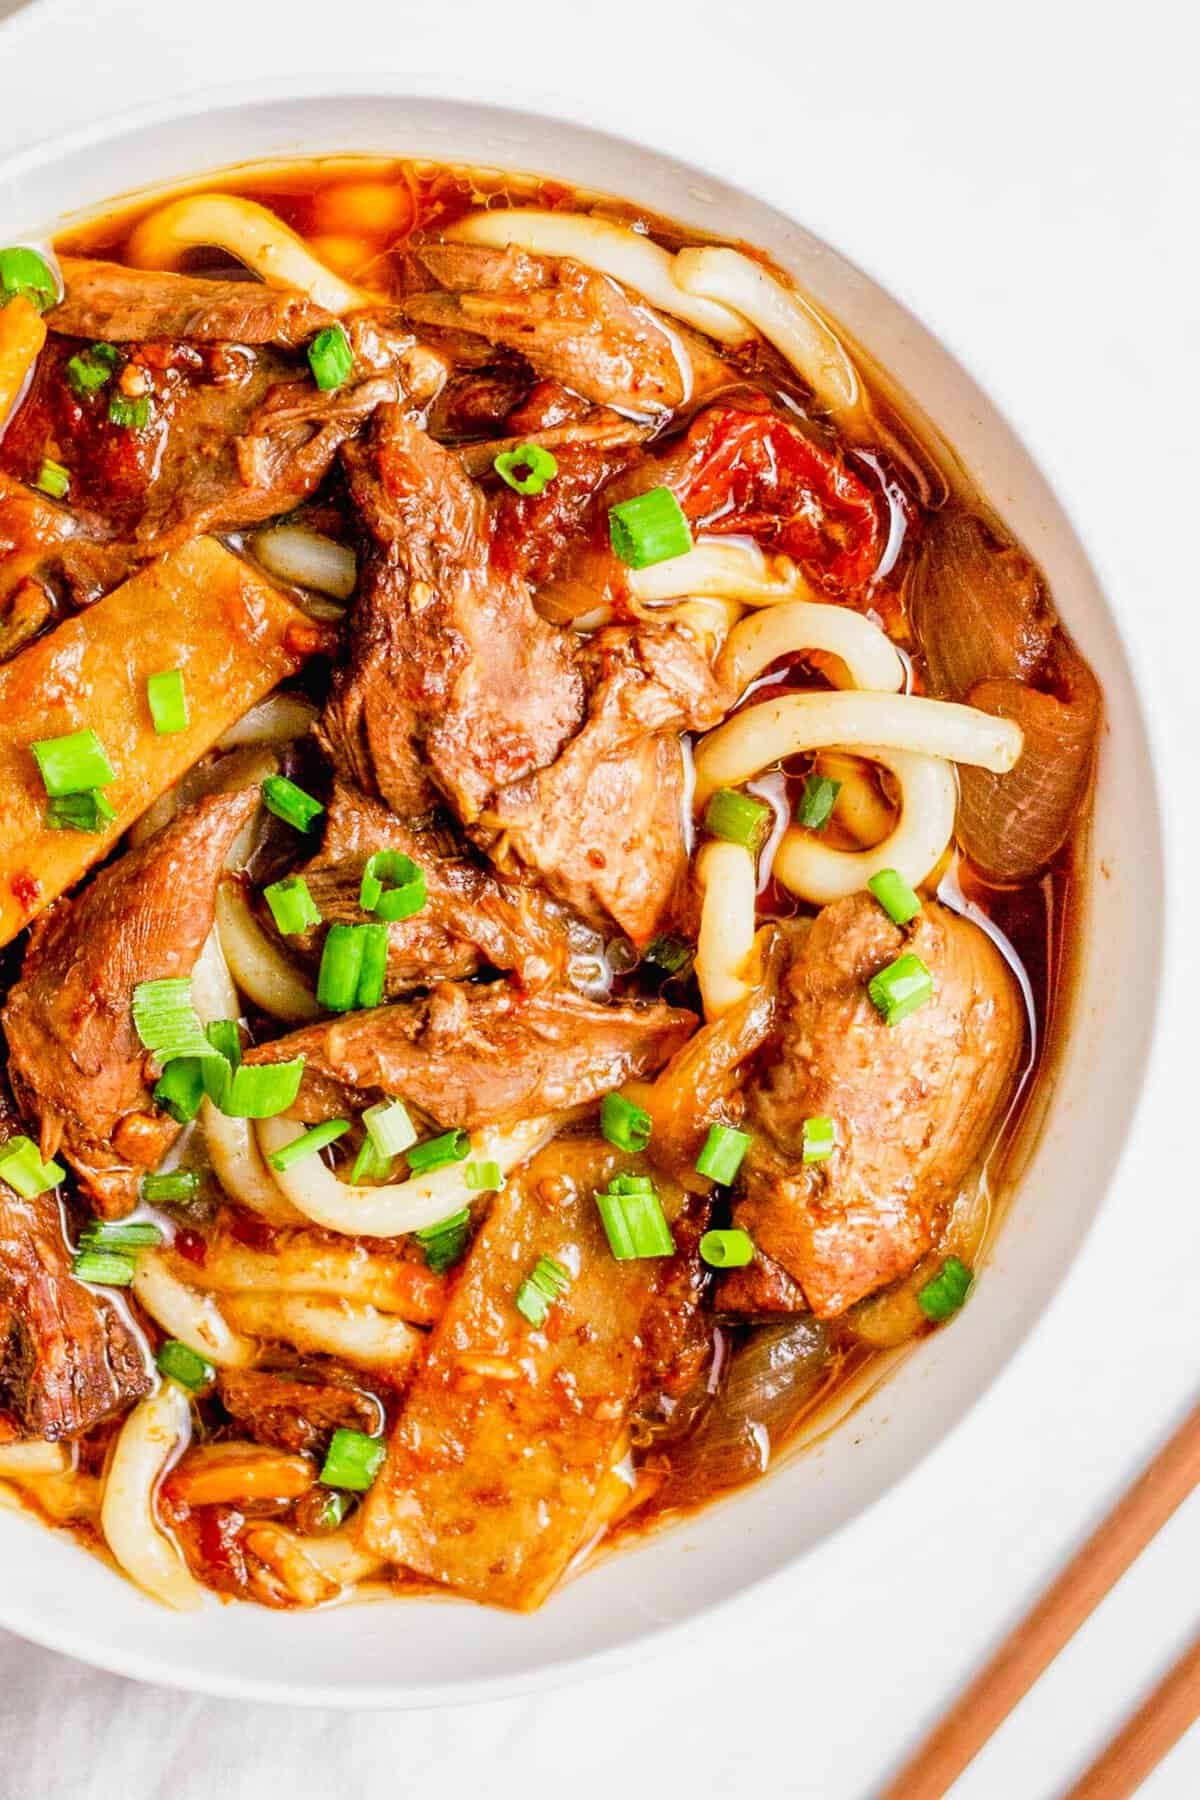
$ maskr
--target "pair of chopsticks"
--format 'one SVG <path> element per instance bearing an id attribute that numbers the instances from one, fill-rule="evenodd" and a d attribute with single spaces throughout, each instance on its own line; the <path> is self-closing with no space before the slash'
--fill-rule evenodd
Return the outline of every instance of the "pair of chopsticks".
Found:
<path id="1" fill-rule="evenodd" d="M 879 1800 L 943 1800 L 965 1768 L 1200 1480 L 1200 1411 L 1196 1408 L 965 1691 Z M 1064 1800 L 1127 1800 L 1200 1713 L 1200 1640 L 1199 1636 Z"/>

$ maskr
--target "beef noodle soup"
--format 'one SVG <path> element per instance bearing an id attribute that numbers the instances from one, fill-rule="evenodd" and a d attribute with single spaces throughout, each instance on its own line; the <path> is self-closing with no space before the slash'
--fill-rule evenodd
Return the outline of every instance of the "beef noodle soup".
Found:
<path id="1" fill-rule="evenodd" d="M 1060 626 L 1040 571 L 869 360 L 755 250 L 705 240 L 618 202 L 528 178 L 424 164 L 334 162 L 248 172 L 0 253 L 0 1491 L 88 1544 L 164 1604 L 189 1608 L 208 1590 L 273 1607 L 313 1607 L 373 1584 L 531 1610 L 591 1553 L 749 1481 L 853 1402 L 904 1347 L 947 1325 L 965 1301 L 1046 1081 L 1075 938 L 1074 882 L 1101 708 L 1096 681 Z"/>

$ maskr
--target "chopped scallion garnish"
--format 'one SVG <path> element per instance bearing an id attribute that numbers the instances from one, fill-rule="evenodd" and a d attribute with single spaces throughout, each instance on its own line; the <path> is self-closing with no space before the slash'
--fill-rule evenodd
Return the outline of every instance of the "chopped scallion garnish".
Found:
<path id="1" fill-rule="evenodd" d="M 368 1181 L 377 1182 L 389 1180 L 392 1171 L 393 1159 L 380 1154 L 369 1134 L 364 1136 L 352 1166 L 350 1179 L 352 1185 Z"/>
<path id="2" fill-rule="evenodd" d="M 746 1266 L 752 1262 L 756 1253 L 754 1242 L 748 1233 L 738 1228 L 707 1231 L 700 1239 L 699 1249 L 702 1260 L 711 1267 L 720 1269 Z"/>
<path id="3" fill-rule="evenodd" d="M 65 1179 L 66 1170 L 55 1161 L 43 1162 L 38 1146 L 26 1135 L 15 1135 L 0 1146 L 0 1178 L 24 1198 L 32 1199 L 56 1186 Z"/>
<path id="4" fill-rule="evenodd" d="M 292 875 L 266 887 L 263 893 L 277 928 L 282 935 L 297 935 L 321 923 L 322 917 L 303 875 Z"/>
<path id="5" fill-rule="evenodd" d="M 139 1040 L 162 1066 L 180 1057 L 209 1057 L 214 1053 L 193 1004 L 189 977 L 178 977 L 141 982 L 134 987 L 132 998 L 132 1016 Z"/>
<path id="6" fill-rule="evenodd" d="M 38 489 L 52 498 L 60 500 L 66 498 L 70 487 L 70 478 L 68 470 L 61 464 L 49 458 L 44 458 L 41 464 L 34 485 Z"/>
<path id="7" fill-rule="evenodd" d="M 323 805 L 285 776 L 271 775 L 264 779 L 261 786 L 262 799 L 267 810 L 299 831 L 308 832 L 325 811 Z"/>
<path id="8" fill-rule="evenodd" d="M 595 1197 L 613 1255 L 618 1260 L 630 1260 L 671 1255 L 676 1247 L 657 1194 L 651 1183 L 648 1191 L 641 1187 L 618 1186 L 615 1177 L 606 1192 L 597 1193 Z"/>
<path id="9" fill-rule="evenodd" d="M 467 1133 L 461 1130 L 450 1130 L 436 1137 L 411 1147 L 407 1153 L 408 1166 L 414 1175 L 424 1173 L 465 1160 L 470 1153 L 470 1139 Z"/>
<path id="10" fill-rule="evenodd" d="M 629 568 L 640 569 L 683 555 L 693 547 L 691 528 L 675 495 L 668 487 L 660 487 L 611 506 L 609 510 L 610 541 L 615 554 Z"/>
<path id="11" fill-rule="evenodd" d="M 323 391 L 334 391 L 345 384 L 352 372 L 354 359 L 350 343 L 345 330 L 339 323 L 319 332 L 308 346 L 308 360 L 316 385 Z"/>
<path id="12" fill-rule="evenodd" d="M 204 1095 L 203 1064 L 199 1057 L 184 1057 L 172 1061 L 164 1070 L 153 1091 L 154 1102 L 179 1124 L 186 1124 L 196 1116 Z"/>
<path id="13" fill-rule="evenodd" d="M 58 285 L 54 275 L 46 261 L 38 252 L 26 246 L 14 246 L 0 249 L 0 307 L 18 295 L 24 298 L 39 312 L 44 312 L 58 303 Z"/>
<path id="14" fill-rule="evenodd" d="M 867 884 L 868 888 L 894 923 L 903 927 L 922 912 L 920 899 L 896 869 L 885 869 L 870 878 Z"/>
<path id="15" fill-rule="evenodd" d="M 101 1251 L 133 1256 L 144 1249 L 158 1247 L 163 1241 L 163 1231 L 151 1221 L 136 1221 L 128 1222 L 93 1220 L 80 1233 L 80 1247 L 82 1251 Z"/>
<path id="16" fill-rule="evenodd" d="M 524 443 L 509 451 L 500 452 L 493 460 L 493 469 L 508 486 L 523 495 L 538 495 L 558 473 L 558 464 L 554 455 L 540 445 Z"/>
<path id="17" fill-rule="evenodd" d="M 371 1486 L 385 1458 L 386 1449 L 381 1441 L 357 1430 L 341 1428 L 333 1433 L 320 1477 L 321 1482 L 329 1487 L 365 1493 Z"/>
<path id="18" fill-rule="evenodd" d="M 912 952 L 906 952 L 874 976 L 868 984 L 869 997 L 888 1025 L 895 1026 L 933 998 L 934 987 L 932 975 L 922 960 Z"/>
<path id="19" fill-rule="evenodd" d="M 336 924 L 330 927 L 325 940 L 318 972 L 317 996 L 318 1004 L 330 1011 L 345 1011 L 376 1006 L 383 999 L 386 983 L 388 943 L 386 924 L 363 925 Z"/>
<path id="20" fill-rule="evenodd" d="M 694 961 L 694 952 L 691 945 L 684 939 L 667 933 L 653 939 L 646 949 L 643 961 L 669 976 L 682 976 L 690 970 Z"/>
<path id="21" fill-rule="evenodd" d="M 77 396 L 82 397 L 96 393 L 106 385 L 113 375 L 119 360 L 119 354 L 114 345 L 98 342 L 71 357 L 66 366 L 66 375 L 68 383 Z"/>
<path id="22" fill-rule="evenodd" d="M 216 1368 L 212 1363 L 179 1340 L 168 1339 L 161 1346 L 156 1357 L 156 1363 L 160 1372 L 194 1394 L 211 1387 L 216 1378 Z"/>
<path id="23" fill-rule="evenodd" d="M 194 1169 L 177 1169 L 171 1171 L 147 1174 L 141 1178 L 140 1198 L 150 1204 L 172 1203 L 189 1200 L 195 1196 L 199 1186 L 199 1175 Z M 172 1070 L 179 1065 L 171 1064 Z"/>
<path id="24" fill-rule="evenodd" d="M 152 674 L 147 680 L 147 697 L 156 735 L 175 735 L 185 731 L 189 722 L 189 711 L 183 673 L 179 668 Z"/>
<path id="25" fill-rule="evenodd" d="M 390 1158 L 407 1150 L 417 1142 L 418 1133 L 403 1103 L 395 1099 L 380 1102 L 366 1109 L 362 1115 L 362 1120 L 371 1140 L 382 1157 Z"/>
<path id="26" fill-rule="evenodd" d="M 811 830 L 823 830 L 830 820 L 842 783 L 827 777 L 811 774 L 806 779 L 801 797 L 796 807 L 795 816 L 798 824 Z"/>
<path id="27" fill-rule="evenodd" d="M 286 1111 L 295 1103 L 303 1075 L 305 1059 L 300 1056 L 290 1061 L 276 1064 L 242 1065 L 233 1070 L 226 1061 L 219 1083 L 207 1089 L 211 1101 L 225 1116 L 241 1118 L 273 1118 Z"/>
<path id="28" fill-rule="evenodd" d="M 710 1127 L 703 1147 L 695 1165 L 698 1173 L 722 1185 L 730 1185 L 736 1177 L 751 1142 L 751 1135 L 718 1123 Z"/>
<path id="29" fill-rule="evenodd" d="M 479 1162 L 468 1162 L 464 1171 L 464 1183 L 469 1190 L 481 1192 L 500 1191 L 505 1184 L 499 1163 L 493 1159 Z"/>
<path id="30" fill-rule="evenodd" d="M 126 1287 L 132 1283 L 135 1273 L 135 1265 L 132 1258 L 115 1253 L 99 1251 L 83 1251 L 72 1261 L 72 1273 L 79 1279 L 96 1285 Z"/>
<path id="31" fill-rule="evenodd" d="M 45 822 L 48 828 L 58 830 L 72 830 L 92 835 L 101 833 L 116 820 L 118 814 L 101 790 L 95 789 L 85 792 L 66 795 L 48 800 L 45 815 Z"/>
<path id="32" fill-rule="evenodd" d="M 35 741 L 30 747 L 39 769 L 47 795 L 52 799 L 98 789 L 113 781 L 115 777 L 102 743 L 93 728 L 87 728 L 59 737 Z"/>
<path id="33" fill-rule="evenodd" d="M 831 1156 L 836 1144 L 835 1126 L 832 1118 L 825 1116 L 811 1116 L 803 1121 L 803 1163 L 808 1164 L 826 1160 Z"/>
<path id="34" fill-rule="evenodd" d="M 317 1153 L 347 1133 L 351 1128 L 351 1122 L 343 1118 L 319 1123 L 269 1154 L 268 1160 L 272 1168 L 282 1174 L 299 1162 Z"/>
<path id="35" fill-rule="evenodd" d="M 470 1225 L 470 1209 L 463 1208 L 433 1226 L 419 1230 L 414 1233 L 423 1250 L 427 1265 L 436 1273 L 442 1273 L 459 1261 L 466 1247 Z"/>
<path id="36" fill-rule="evenodd" d="M 756 855 L 769 836 L 772 820 L 772 809 L 768 804 L 738 790 L 723 788 L 713 793 L 706 807 L 703 820 L 704 829 L 712 835 L 741 846 Z"/>
<path id="37" fill-rule="evenodd" d="M 365 864 L 360 887 L 360 905 L 364 911 L 373 912 L 383 921 L 396 922 L 420 912 L 426 904 L 426 879 L 424 870 L 404 853 L 385 850 L 373 854 Z"/>
<path id="38" fill-rule="evenodd" d="M 572 1283 L 570 1273 L 554 1258 L 542 1255 L 528 1276 L 523 1279 L 516 1293 L 515 1302 L 517 1309 L 534 1328 L 541 1328 L 545 1323 L 552 1307 Z"/>
<path id="39" fill-rule="evenodd" d="M 603 1097 L 600 1117 L 601 1131 L 606 1140 L 621 1150 L 636 1154 L 644 1150 L 650 1141 L 653 1121 L 647 1112 L 618 1093 L 611 1093 Z"/>
<path id="40" fill-rule="evenodd" d="M 971 1271 L 958 1257 L 950 1256 L 943 1264 L 937 1275 L 919 1290 L 917 1295 L 918 1303 L 928 1318 L 935 1322 L 942 1322 L 962 1307 L 975 1281 Z"/>
<path id="41" fill-rule="evenodd" d="M 115 392 L 110 398 L 108 408 L 108 420 L 112 425 L 125 429 L 144 429 L 150 424 L 151 404 L 149 396 L 145 395 L 133 397 Z"/>

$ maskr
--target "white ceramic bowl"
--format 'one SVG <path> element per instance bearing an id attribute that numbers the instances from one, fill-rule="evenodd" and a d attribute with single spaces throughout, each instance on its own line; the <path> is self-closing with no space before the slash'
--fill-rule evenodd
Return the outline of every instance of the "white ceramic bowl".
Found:
<path id="1" fill-rule="evenodd" d="M 975 1299 L 951 1330 L 931 1336 L 845 1429 L 750 1490 L 604 1564 L 567 1587 L 534 1617 L 516 1617 L 448 1601 L 402 1601 L 295 1615 L 214 1603 L 197 1617 L 163 1611 L 69 1541 L 20 1516 L 0 1511 L 0 1623 L 26 1637 L 127 1675 L 220 1694 L 347 1707 L 417 1705 L 492 1697 L 617 1662 L 806 1554 L 886 1492 L 982 1395 L 1050 1300 L 1098 1209 L 1127 1135 L 1150 1049 L 1161 961 L 1162 856 L 1149 743 L 1122 640 L 1087 558 L 1053 492 L 993 404 L 931 335 L 869 278 L 792 220 L 710 174 L 614 137 L 525 112 L 379 90 L 387 83 L 327 93 L 294 85 L 191 99 L 37 148 L 0 167 L 0 242 L 48 229 L 61 214 L 95 206 L 109 196 L 261 157 L 339 151 L 407 153 L 538 171 L 634 199 L 667 216 L 763 246 L 874 353 L 937 423 L 1049 576 L 1060 611 L 1103 682 L 1107 712 L 1090 854 L 1094 871 L 1104 866 L 1104 907 L 1095 912 L 1051 1112 Z M 1114 989 L 1104 971 L 1137 966 L 1140 980 Z"/>

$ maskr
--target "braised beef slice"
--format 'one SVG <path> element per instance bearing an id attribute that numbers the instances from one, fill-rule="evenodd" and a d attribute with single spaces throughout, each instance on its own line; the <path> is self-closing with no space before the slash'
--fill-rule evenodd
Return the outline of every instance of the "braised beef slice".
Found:
<path id="1" fill-rule="evenodd" d="M 322 850 L 303 872 L 324 923 L 361 922 L 360 888 L 366 860 L 377 851 L 394 850 L 410 857 L 424 871 L 427 899 L 420 912 L 388 925 L 387 997 L 391 998 L 441 981 L 469 977 L 485 966 L 516 971 L 528 989 L 564 978 L 577 926 L 540 888 L 504 879 L 474 857 L 447 827 L 405 824 L 380 802 L 338 782 L 327 806 Z M 323 935 L 319 929 L 289 940 L 289 947 L 309 956 L 317 956 Z"/>
<path id="2" fill-rule="evenodd" d="M 13 653 L 47 621 L 53 607 L 53 593 L 64 589 L 77 604 L 87 604 L 120 583 L 132 573 L 140 558 L 125 547 L 107 542 L 108 528 L 103 520 L 81 509 L 65 507 L 0 471 L 0 660 Z"/>
<path id="3" fill-rule="evenodd" d="M 566 990 L 523 995 L 506 982 L 483 985 L 444 983 L 424 999 L 357 1013 L 305 1027 L 247 1053 L 247 1063 L 273 1063 L 304 1055 L 305 1071 L 294 1115 L 306 1119 L 343 1116 L 347 1107 L 385 1094 L 406 1099 L 440 1125 L 471 1130 L 489 1124 L 509 1125 L 534 1115 L 594 1101 L 631 1078 L 648 1075 L 662 1065 L 696 1025 L 694 1014 L 653 1001 L 627 1001 L 601 1006 Z"/>
<path id="4" fill-rule="evenodd" d="M 491 566 L 489 521 L 485 501 L 452 454 L 434 443 L 394 406 L 378 413 L 367 442 L 347 447 L 345 461 L 355 502 L 372 542 L 360 580 L 349 660 L 339 671 L 318 732 L 340 773 L 408 820 L 430 811 L 443 797 L 463 821 L 474 820 L 492 791 L 549 764 L 581 719 L 584 691 L 569 642 L 535 614 L 524 582 Z"/>
<path id="5" fill-rule="evenodd" d="M 76 1170 L 101 1214 L 119 1218 L 136 1204 L 140 1173 L 158 1163 L 179 1129 L 153 1106 L 148 1056 L 134 1029 L 131 1008 L 133 989 L 141 981 L 189 975 L 213 923 L 215 899 L 226 853 L 258 803 L 252 790 L 202 799 L 142 845 L 102 870 L 87 887 L 52 907 L 32 927 L 20 977 L 0 1014 L 9 1049 L 11 1082 L 23 1111 L 40 1122 L 43 1155 L 63 1154 Z"/>
<path id="6" fill-rule="evenodd" d="M 166 339 L 298 347 L 335 322 L 333 316 L 302 293 L 249 280 L 217 280 L 157 271 L 137 270 L 109 262 L 83 257 L 63 256 L 59 259 L 65 287 L 64 300 L 46 316 L 50 329 L 67 336 L 112 342 Z"/>
<path id="7" fill-rule="evenodd" d="M 218 1391 L 222 1403 L 234 1422 L 257 1441 L 293 1453 L 314 1453 L 326 1447 L 333 1430 L 345 1429 L 372 1434 L 379 1428 L 380 1407 L 371 1397 L 348 1385 L 302 1379 L 269 1370 L 223 1369 L 218 1378 Z"/>
<path id="8" fill-rule="evenodd" d="M 679 733 L 716 725 L 731 701 L 688 636 L 669 627 L 611 627 L 595 635 L 579 654 L 589 691 L 587 719 L 553 764 L 495 794 L 481 819 L 478 835 L 497 859 L 526 865 L 543 879 L 550 891 L 599 926 L 611 919 L 640 947 L 662 930 L 686 871 L 684 752 Z"/>
<path id="9" fill-rule="evenodd" d="M 909 1272 L 931 1246 L 950 1202 L 987 1147 L 1013 1079 L 1025 1037 L 1017 984 L 990 938 L 974 923 L 929 900 L 910 930 L 902 933 L 868 894 L 861 893 L 823 908 L 808 933 L 797 934 L 780 993 L 778 1048 L 750 1089 L 747 1127 L 754 1137 L 743 1168 L 744 1192 L 734 1218 L 800 1287 L 814 1314 L 832 1318 L 865 1295 Z M 867 996 L 868 980 L 907 949 L 917 955 L 933 974 L 934 998 L 893 1027 L 886 1024 Z M 803 1163 L 805 1119 L 825 1115 L 837 1122 L 838 1146 L 826 1161 Z"/>
<path id="10" fill-rule="evenodd" d="M 54 1440 L 80 1435 L 148 1391 L 150 1378 L 143 1349 L 121 1311 L 71 1276 L 71 1257 L 64 1241 L 58 1201 L 53 1191 L 26 1200 L 0 1179 L 0 1391 L 26 1434 Z M 0 1093 L 0 1143 L 22 1130 L 5 1093 Z"/>

